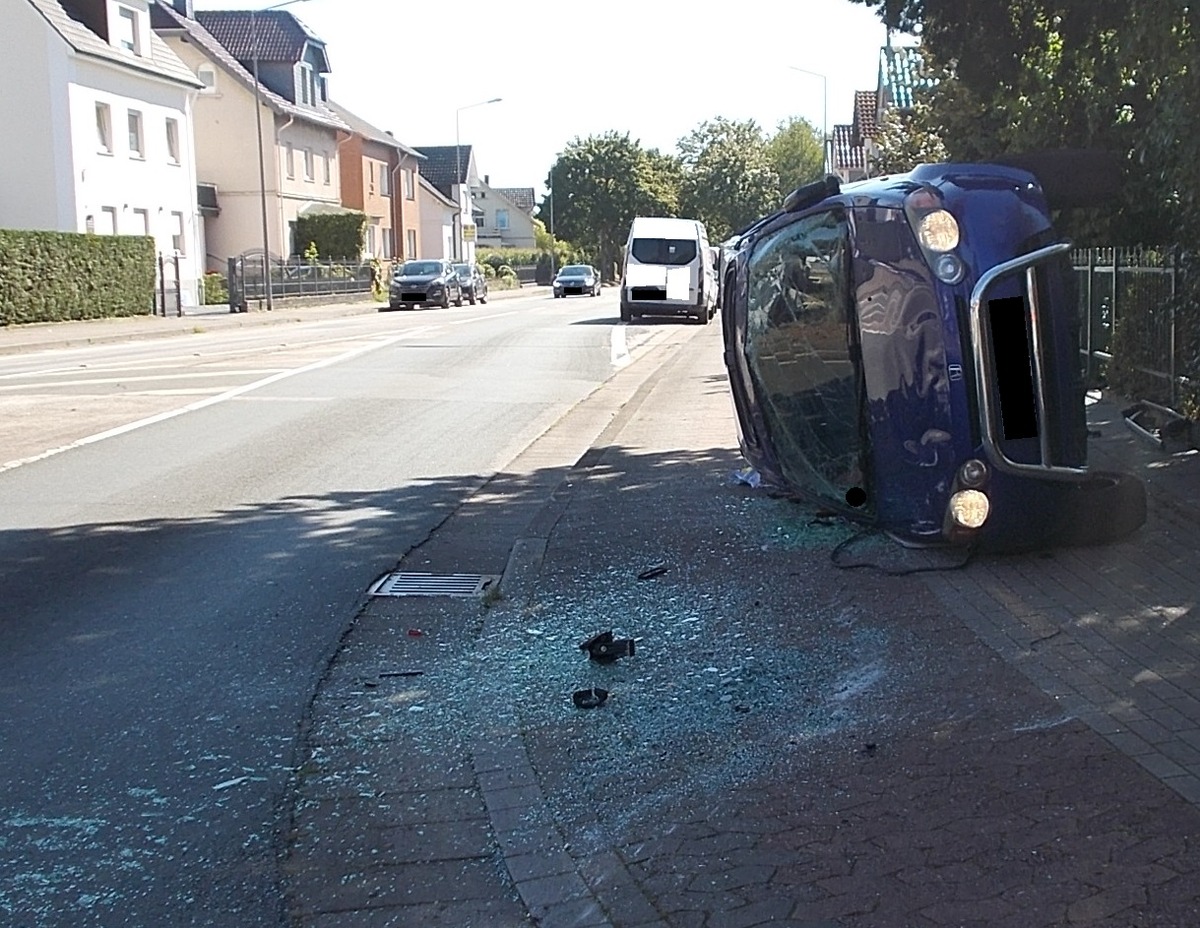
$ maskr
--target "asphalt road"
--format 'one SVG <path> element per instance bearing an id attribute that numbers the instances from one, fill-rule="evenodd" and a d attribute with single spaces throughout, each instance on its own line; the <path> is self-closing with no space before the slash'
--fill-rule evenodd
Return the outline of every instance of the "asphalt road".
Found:
<path id="1" fill-rule="evenodd" d="M 619 326 L 615 295 L 595 299 L 519 298 L 463 309 L 361 315 L 285 327 L 194 334 L 182 349 L 176 338 L 0 357 L 0 764 L 0 923 L 17 926 L 284 925 L 276 862 L 299 726 L 320 678 L 372 581 L 418 544 L 468 495 L 624 365 L 658 364 L 697 329 L 679 323 Z"/>

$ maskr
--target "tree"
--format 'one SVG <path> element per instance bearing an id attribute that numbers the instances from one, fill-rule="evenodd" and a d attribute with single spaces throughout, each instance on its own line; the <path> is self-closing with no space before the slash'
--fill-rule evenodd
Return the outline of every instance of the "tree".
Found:
<path id="1" fill-rule="evenodd" d="M 947 160 L 947 150 L 927 103 L 917 103 L 912 110 L 906 112 L 891 107 L 885 112 L 874 139 L 876 150 L 871 160 L 871 171 L 872 175 L 905 172 L 922 163 L 935 163 Z"/>
<path id="2" fill-rule="evenodd" d="M 779 124 L 775 133 L 766 144 L 770 162 L 779 178 L 778 196 L 785 197 L 798 187 L 822 179 L 824 168 L 824 154 L 821 139 L 821 130 L 802 118 L 792 117 Z"/>
<path id="3" fill-rule="evenodd" d="M 1195 54 L 1200 18 L 1194 4 L 1181 0 L 1015 0 L 1002 4 L 980 0 L 857 0 L 875 8 L 889 25 L 920 34 L 924 56 L 938 63 L 939 84 L 926 98 L 930 109 L 916 121 L 945 140 L 950 158 L 973 160 L 1008 152 L 1064 147 L 1099 148 L 1115 153 L 1127 166 L 1125 189 L 1116 207 L 1060 219 L 1068 234 L 1099 235 L 1109 244 L 1200 244 L 1200 108 L 1195 107 L 1200 81 Z"/>
<path id="4" fill-rule="evenodd" d="M 752 120 L 740 122 L 718 117 L 705 122 L 679 141 L 678 147 L 683 170 L 680 200 L 682 213 L 705 222 L 711 241 L 719 241 L 775 209 L 779 202 L 780 181 L 769 155 L 766 139 L 761 128 Z"/>
<path id="5" fill-rule="evenodd" d="M 632 221 L 637 216 L 675 216 L 678 208 L 678 165 L 674 159 L 655 150 L 646 150 L 628 134 L 610 131 L 583 139 L 577 137 L 568 144 L 553 166 L 547 180 L 548 194 L 539 207 L 538 218 L 553 216 L 555 236 L 573 243 L 591 256 L 607 277 L 619 263 Z"/>

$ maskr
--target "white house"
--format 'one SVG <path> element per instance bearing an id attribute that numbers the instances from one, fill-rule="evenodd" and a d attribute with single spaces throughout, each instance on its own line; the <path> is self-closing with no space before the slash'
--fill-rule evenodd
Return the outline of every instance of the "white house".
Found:
<path id="1" fill-rule="evenodd" d="M 472 191 L 481 184 L 472 146 L 468 145 L 418 146 L 416 150 L 426 159 L 421 166 L 422 175 L 446 198 L 458 205 L 451 252 L 447 257 L 470 263 L 476 262 L 476 222 L 484 213 L 473 205 Z"/>
<path id="2" fill-rule="evenodd" d="M 220 271 L 229 257 L 264 252 L 286 257 L 304 250 L 293 239 L 298 217 L 313 213 L 341 211 L 341 148 L 355 136 L 329 104 L 328 80 L 330 69 L 324 43 L 287 9 L 194 11 L 190 0 L 157 0 L 154 21 L 158 33 L 187 65 L 193 68 L 204 85 L 195 105 L 197 156 L 201 181 L 208 187 L 214 208 L 207 234 L 210 266 Z"/>
<path id="3" fill-rule="evenodd" d="M 447 196 L 421 173 L 417 175 L 420 228 L 420 240 L 417 257 L 455 259 L 455 241 L 459 212 L 453 199 Z M 474 261 L 474 252 L 472 247 L 470 260 Z"/>
<path id="4" fill-rule="evenodd" d="M 154 236 L 159 254 L 179 258 L 183 305 L 199 303 L 204 250 L 198 213 L 192 112 L 200 81 L 150 28 L 149 0 L 5 0 L 0 5 L 0 46 L 10 78 L 0 99 L 0 225 L 5 228 Z M 173 266 L 166 279 L 174 281 Z"/>

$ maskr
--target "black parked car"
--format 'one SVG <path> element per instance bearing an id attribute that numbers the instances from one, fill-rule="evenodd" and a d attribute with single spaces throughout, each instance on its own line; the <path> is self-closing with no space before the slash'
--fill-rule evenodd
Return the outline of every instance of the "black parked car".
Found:
<path id="1" fill-rule="evenodd" d="M 595 268 L 587 265 L 567 265 L 560 270 L 552 282 L 553 297 L 558 298 L 571 294 L 598 296 L 601 290 L 601 283 L 599 274 Z"/>
<path id="2" fill-rule="evenodd" d="M 456 306 L 463 306 L 463 290 L 453 266 L 449 261 L 438 259 L 407 261 L 394 272 L 389 291 L 389 309 L 431 306 L 448 307 L 453 299 Z"/>
<path id="3" fill-rule="evenodd" d="M 479 266 L 466 263 L 454 264 L 455 270 L 459 278 L 464 297 L 473 305 L 477 302 L 487 303 L 488 287 L 484 274 Z"/>

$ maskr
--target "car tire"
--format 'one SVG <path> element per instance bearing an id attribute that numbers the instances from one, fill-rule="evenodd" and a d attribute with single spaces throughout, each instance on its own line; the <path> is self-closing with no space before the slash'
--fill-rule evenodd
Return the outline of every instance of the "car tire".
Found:
<path id="1" fill-rule="evenodd" d="M 480 303 L 482 304 L 486 304 L 487 302 L 487 298 L 486 291 L 480 298 Z"/>
<path id="2" fill-rule="evenodd" d="M 1087 480 L 1069 490 L 1073 495 L 1070 517 L 1063 521 L 1071 526 L 1065 533 L 1064 543 L 1071 546 L 1083 546 L 1107 544 L 1117 541 L 1133 533 L 1145 523 L 1147 515 L 1145 485 L 1136 477 L 1128 473 L 1098 471 L 1090 474 Z"/>
<path id="3" fill-rule="evenodd" d="M 626 303 L 622 302 L 620 308 L 620 317 L 622 321 L 627 323 L 633 321 L 633 316 L 632 309 Z"/>
<path id="4" fill-rule="evenodd" d="M 463 297 L 461 291 L 460 291 L 455 301 L 455 307 L 462 307 L 464 302 Z"/>
<path id="5" fill-rule="evenodd" d="M 442 299 L 440 304 L 440 308 L 449 308 L 450 304 L 450 300 L 448 291 L 444 291 Z"/>

